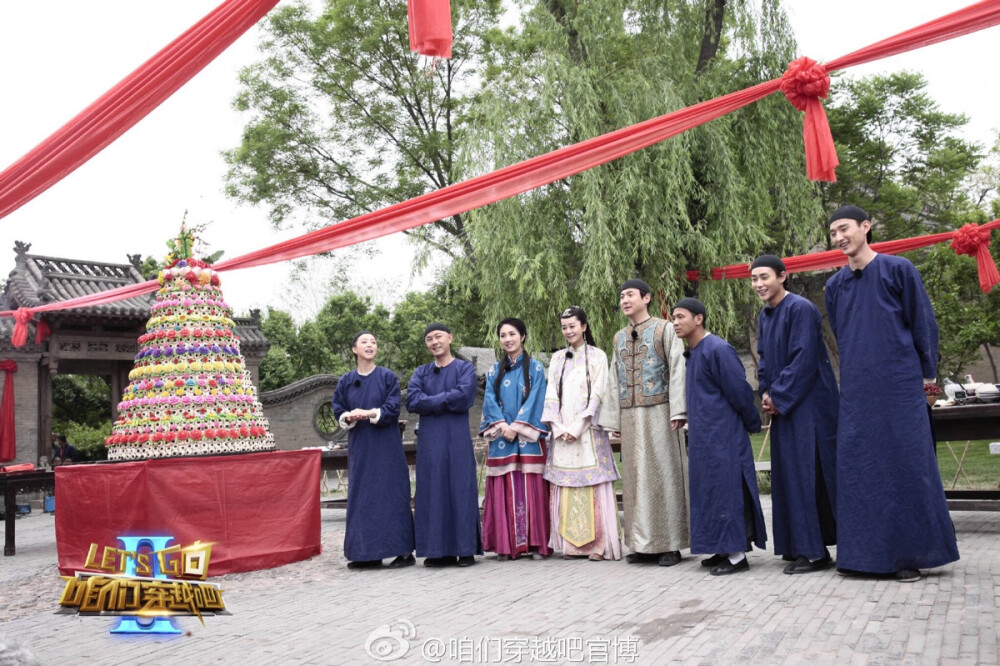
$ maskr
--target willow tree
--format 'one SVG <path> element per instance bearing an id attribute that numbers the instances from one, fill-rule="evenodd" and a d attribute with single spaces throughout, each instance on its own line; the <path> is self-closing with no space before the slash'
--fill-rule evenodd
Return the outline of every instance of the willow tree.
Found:
<path id="1" fill-rule="evenodd" d="M 280 7 L 263 22 L 262 60 L 241 72 L 241 90 L 233 105 L 249 117 L 239 146 L 225 154 L 229 165 L 227 193 L 240 201 L 267 206 L 273 225 L 323 226 L 369 212 L 448 185 L 458 180 L 453 151 L 461 140 L 463 116 L 482 78 L 478 67 L 492 31 L 496 31 L 502 9 L 500 0 L 451 0 L 455 29 L 454 57 L 432 66 L 409 52 L 406 3 L 395 0 L 324 0 L 318 13 L 302 2 Z M 413 232 L 429 246 L 460 257 L 468 253 L 463 215 L 455 215 Z"/>
<path id="2" fill-rule="evenodd" d="M 556 313 L 572 303 L 587 308 L 599 339 L 606 343 L 622 321 L 617 314 L 617 290 L 623 280 L 638 273 L 670 302 L 695 292 L 709 304 L 711 329 L 723 333 L 741 329 L 754 297 L 745 282 L 688 283 L 684 272 L 744 261 L 763 250 L 781 253 L 804 251 L 820 240 L 822 231 L 816 187 L 805 178 L 800 115 L 782 98 L 774 97 L 613 162 L 534 191 L 468 213 L 467 226 L 475 260 L 454 267 L 460 282 L 478 285 L 489 321 L 516 314 L 525 317 L 545 345 L 559 340 Z M 764 0 L 762 5 L 715 0 L 656 2 L 547 0 L 521 3 L 522 23 L 491 55 L 483 91 L 472 110 L 470 130 L 461 150 L 462 164 L 468 174 L 481 173 L 778 76 L 795 56 L 794 39 L 777 0 Z"/>

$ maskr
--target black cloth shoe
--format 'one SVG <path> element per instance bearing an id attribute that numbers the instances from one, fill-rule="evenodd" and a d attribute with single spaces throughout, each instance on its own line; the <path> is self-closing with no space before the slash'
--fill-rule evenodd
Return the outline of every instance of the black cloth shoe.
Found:
<path id="1" fill-rule="evenodd" d="M 661 566 L 668 567 L 673 566 L 681 562 L 682 557 L 679 551 L 671 551 L 661 554 L 658 558 L 658 565 Z"/>
<path id="2" fill-rule="evenodd" d="M 706 567 L 714 567 L 728 560 L 727 556 L 723 554 L 715 554 L 701 561 L 701 566 Z"/>
<path id="3" fill-rule="evenodd" d="M 402 568 L 414 565 L 416 561 L 414 555 L 412 554 L 398 556 L 390 563 L 386 566 L 391 569 Z"/>
<path id="4" fill-rule="evenodd" d="M 728 575 L 749 570 L 749 564 L 747 558 L 745 557 L 736 564 L 732 564 L 727 557 L 724 562 L 711 569 L 710 574 L 716 576 Z"/>
<path id="5" fill-rule="evenodd" d="M 462 556 L 457 559 L 457 566 L 462 567 L 467 567 L 472 566 L 476 563 L 474 556 Z"/>
<path id="6" fill-rule="evenodd" d="M 872 575 L 866 572 L 837 567 L 836 572 L 837 574 L 844 577 L 862 577 L 868 576 Z"/>
<path id="7" fill-rule="evenodd" d="M 798 559 L 797 558 L 790 555 L 782 555 L 782 560 L 788 562 L 794 562 Z"/>
<path id="8" fill-rule="evenodd" d="M 914 582 L 918 581 L 923 577 L 919 570 L 915 569 L 900 569 L 895 572 L 894 575 L 895 580 L 899 582 Z"/>
<path id="9" fill-rule="evenodd" d="M 347 567 L 349 569 L 355 570 L 381 568 L 382 564 L 382 560 L 373 560 L 371 561 L 352 561 L 348 562 Z"/>
<path id="10" fill-rule="evenodd" d="M 659 554 L 653 554 L 634 552 L 626 555 L 626 562 L 631 564 L 642 563 L 649 563 L 658 562 L 659 558 Z"/>
<path id="11" fill-rule="evenodd" d="M 443 557 L 439 557 L 433 558 L 429 557 L 424 559 L 424 566 L 432 568 L 441 568 L 453 565 L 456 563 L 456 558 L 452 556 L 447 556 Z"/>
<path id="12" fill-rule="evenodd" d="M 789 575 L 810 573 L 827 569 L 832 563 L 832 559 L 828 554 L 813 563 L 807 557 L 801 557 L 784 568 L 783 572 Z"/>

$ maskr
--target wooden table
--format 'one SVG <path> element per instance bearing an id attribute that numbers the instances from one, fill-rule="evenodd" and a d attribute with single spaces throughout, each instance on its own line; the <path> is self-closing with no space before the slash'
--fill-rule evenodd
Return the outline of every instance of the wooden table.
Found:
<path id="1" fill-rule="evenodd" d="M 346 479 L 344 473 L 348 468 L 348 451 L 346 447 L 341 449 L 323 450 L 321 457 L 321 468 L 323 476 L 322 484 L 325 484 L 327 471 L 336 471 L 340 479 L 342 485 L 346 485 Z M 415 441 L 404 441 L 403 448 L 407 463 L 411 467 L 416 465 L 417 450 Z M 328 508 L 346 508 L 347 498 L 330 499 L 324 500 L 321 495 L 321 506 Z"/>
<path id="2" fill-rule="evenodd" d="M 15 522 L 17 517 L 16 497 L 17 493 L 44 489 L 55 489 L 55 471 L 36 470 L 18 472 L 0 473 L 0 487 L 3 491 L 4 501 L 5 531 L 4 556 L 14 556 L 16 551 L 15 536 Z"/>
<path id="3" fill-rule="evenodd" d="M 960 474 L 964 476 L 963 465 L 972 440 L 1000 438 L 1000 404 L 973 404 L 964 406 L 936 407 L 932 409 L 935 437 L 938 442 L 945 442 L 958 465 L 952 484 L 954 486 Z M 950 510 L 975 510 L 1000 511 L 1000 487 L 989 490 L 964 490 L 946 489 L 945 492 Z M 964 440 L 966 444 L 959 458 L 950 442 L 959 442 Z"/>

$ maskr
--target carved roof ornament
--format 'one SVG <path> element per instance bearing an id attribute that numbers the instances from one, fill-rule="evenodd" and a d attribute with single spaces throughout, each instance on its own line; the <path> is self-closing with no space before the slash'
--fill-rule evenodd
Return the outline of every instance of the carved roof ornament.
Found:
<path id="1" fill-rule="evenodd" d="M 26 263 L 26 255 L 31 247 L 31 243 L 15 240 L 15 244 L 14 248 L 15 254 L 15 262 L 17 267 L 23 267 Z"/>

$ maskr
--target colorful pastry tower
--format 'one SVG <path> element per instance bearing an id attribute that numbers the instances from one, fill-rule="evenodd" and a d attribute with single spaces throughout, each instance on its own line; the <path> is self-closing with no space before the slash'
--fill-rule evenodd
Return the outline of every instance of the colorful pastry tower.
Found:
<path id="1" fill-rule="evenodd" d="M 207 261 L 192 258 L 199 229 L 186 230 L 183 225 L 179 236 L 167 244 L 171 250 L 158 277 L 160 287 L 143 335 L 138 338 L 139 347 L 111 434 L 106 440 L 109 460 L 138 460 L 152 458 L 265 451 L 274 449 L 274 441 L 241 353 L 230 306 L 223 299 L 218 274 Z"/>

